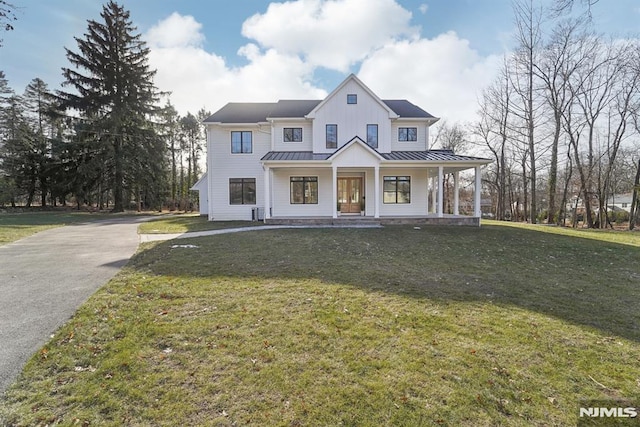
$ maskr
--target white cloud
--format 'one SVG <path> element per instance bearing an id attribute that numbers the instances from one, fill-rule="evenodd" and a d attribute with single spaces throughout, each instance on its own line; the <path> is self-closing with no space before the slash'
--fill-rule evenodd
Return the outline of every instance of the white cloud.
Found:
<path id="1" fill-rule="evenodd" d="M 148 30 L 146 34 L 146 39 L 149 44 L 156 47 L 167 48 L 189 46 L 201 46 L 205 39 L 202 33 L 202 24 L 198 23 L 193 16 L 183 16 L 175 12 Z"/>
<path id="2" fill-rule="evenodd" d="M 242 28 L 242 35 L 257 41 L 264 48 L 272 48 L 287 55 L 299 55 L 310 64 L 344 72 L 349 71 L 350 66 L 364 59 L 371 51 L 399 38 L 417 36 L 418 29 L 410 26 L 411 13 L 392 0 L 301 0 L 282 3 L 271 3 L 264 14 L 256 14 L 245 21 Z"/>
<path id="3" fill-rule="evenodd" d="M 201 45 L 204 39 L 201 26 L 192 16 L 182 16 L 175 13 L 149 30 L 144 37 L 150 48 L 149 61 L 151 69 L 156 69 L 155 84 L 160 90 L 171 92 L 171 101 L 180 114 L 195 113 L 202 107 L 214 112 L 228 102 L 237 101 L 253 101 L 272 102 L 284 97 L 299 98 L 321 98 L 328 94 L 324 90 L 314 87 L 309 82 L 314 69 L 295 56 L 282 54 L 272 49 L 262 52 L 256 45 L 248 44 L 239 50 L 238 54 L 247 58 L 250 63 L 241 67 L 230 67 L 222 57 L 204 50 Z"/>
<path id="4" fill-rule="evenodd" d="M 419 7 L 419 9 L 422 14 L 426 14 L 428 10 L 428 4 L 421 4 Z"/>
<path id="5" fill-rule="evenodd" d="M 406 40 L 391 43 L 377 51 L 363 62 L 358 75 L 360 79 L 382 98 L 405 98 L 418 105 L 437 117 L 446 118 L 449 122 L 470 121 L 475 118 L 481 89 L 490 83 L 496 75 L 501 63 L 501 56 L 482 57 L 470 47 L 468 40 L 460 39 L 455 32 L 449 32 L 432 39 Z"/>
<path id="6" fill-rule="evenodd" d="M 359 65 L 358 77 L 383 99 L 406 98 L 439 117 L 447 118 L 451 122 L 475 119 L 479 91 L 493 80 L 501 63 L 501 57 L 483 57 L 469 47 L 469 42 L 450 32 L 431 39 L 420 38 L 416 29 L 409 26 L 411 14 L 392 0 L 300 0 L 270 5 L 265 14 L 250 16 L 243 27 L 243 34 L 255 40 L 238 49 L 237 55 L 246 58 L 246 65 L 232 66 L 222 57 L 203 49 L 204 36 L 202 26 L 192 17 L 173 14 L 149 30 L 145 37 L 151 49 L 150 66 L 157 70 L 155 82 L 162 91 L 172 91 L 171 101 L 181 114 L 194 112 L 204 107 L 212 112 L 232 101 L 270 102 L 280 99 L 322 99 L 334 87 L 318 88 L 312 83 L 315 71 L 321 67 L 348 72 Z"/>

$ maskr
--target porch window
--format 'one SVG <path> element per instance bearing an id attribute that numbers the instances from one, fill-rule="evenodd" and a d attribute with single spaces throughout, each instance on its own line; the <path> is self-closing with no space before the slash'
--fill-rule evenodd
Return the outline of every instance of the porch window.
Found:
<path id="1" fill-rule="evenodd" d="M 290 177 L 290 204 L 318 204 L 318 177 Z"/>
<path id="2" fill-rule="evenodd" d="M 406 204 L 410 203 L 411 189 L 411 178 L 408 176 L 383 176 L 383 203 L 388 204 Z"/>
<path id="3" fill-rule="evenodd" d="M 415 127 L 400 127 L 398 131 L 398 141 L 403 142 L 416 142 L 417 140 L 417 128 Z"/>
<path id="4" fill-rule="evenodd" d="M 378 148 L 378 125 L 376 124 L 368 124 L 367 127 L 367 144 L 372 147 L 374 148 Z"/>
<path id="5" fill-rule="evenodd" d="M 303 135 L 302 128 L 284 128 L 284 142 L 302 142 L 303 138 Z"/>
<path id="6" fill-rule="evenodd" d="M 256 204 L 256 178 L 229 178 L 229 199 L 231 205 Z"/>
<path id="7" fill-rule="evenodd" d="M 252 153 L 252 131 L 231 131 L 231 153 Z"/>
<path id="8" fill-rule="evenodd" d="M 326 148 L 337 148 L 337 124 L 327 124 L 326 127 Z"/>

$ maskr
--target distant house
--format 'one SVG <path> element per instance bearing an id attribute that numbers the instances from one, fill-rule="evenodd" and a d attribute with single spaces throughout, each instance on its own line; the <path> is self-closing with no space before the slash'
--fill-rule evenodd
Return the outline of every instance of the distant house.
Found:
<path id="1" fill-rule="evenodd" d="M 429 150 L 429 128 L 440 120 L 407 100 L 382 100 L 354 75 L 350 76 L 323 100 L 282 100 L 272 103 L 229 103 L 204 121 L 207 131 L 207 175 L 196 186 L 201 195 L 201 207 L 211 220 L 241 220 L 262 219 L 270 223 L 307 219 L 333 221 L 340 217 L 342 221 L 364 217 L 378 220 L 417 219 L 445 222 L 459 219 L 461 223 L 478 224 L 481 213 L 481 167 L 491 162 L 487 159 L 457 154 L 450 150 Z M 469 217 L 459 216 L 459 172 L 471 169 L 475 174 L 475 186 L 473 215 Z M 454 179 L 453 216 L 443 214 L 443 176 L 451 173 Z"/>
<path id="2" fill-rule="evenodd" d="M 623 210 L 630 213 L 633 193 L 625 193 L 627 194 L 614 195 L 608 199 L 607 204 L 608 209 L 614 211 L 618 211 Z"/>

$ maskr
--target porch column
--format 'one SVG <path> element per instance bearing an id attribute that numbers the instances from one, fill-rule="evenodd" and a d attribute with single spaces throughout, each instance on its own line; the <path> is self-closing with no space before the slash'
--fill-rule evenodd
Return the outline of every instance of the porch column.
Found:
<path id="1" fill-rule="evenodd" d="M 379 218 L 379 214 L 380 194 L 381 194 L 380 189 L 380 174 L 379 167 L 377 164 L 374 168 L 374 218 Z"/>
<path id="2" fill-rule="evenodd" d="M 435 181 L 436 177 L 431 177 L 430 182 L 431 180 L 431 195 L 432 205 L 430 209 L 429 213 L 436 213 L 437 202 L 436 198 L 438 197 L 436 196 L 437 190 L 436 183 Z"/>
<path id="3" fill-rule="evenodd" d="M 332 212 L 333 212 L 332 216 L 334 219 L 338 217 L 337 206 L 338 197 L 337 188 L 337 166 L 332 166 L 332 195 L 333 193 L 332 200 Z"/>
<path id="4" fill-rule="evenodd" d="M 437 217 L 443 217 L 443 213 L 444 191 L 444 182 L 443 166 L 438 166 L 438 198 Z"/>
<path id="5" fill-rule="evenodd" d="M 475 178 L 474 201 L 474 217 L 481 217 L 481 173 L 480 166 L 475 166 Z"/>
<path id="6" fill-rule="evenodd" d="M 271 175 L 269 166 L 265 166 L 264 169 L 264 219 L 267 220 L 271 218 L 271 200 L 270 181 Z"/>
<path id="7" fill-rule="evenodd" d="M 426 170 L 426 213 L 428 216 L 430 207 L 429 200 L 429 191 L 430 172 L 428 167 Z"/>
<path id="8" fill-rule="evenodd" d="M 459 216 L 459 172 L 457 171 L 455 172 L 454 173 L 454 203 L 453 214 L 457 216 L 458 214 Z"/>

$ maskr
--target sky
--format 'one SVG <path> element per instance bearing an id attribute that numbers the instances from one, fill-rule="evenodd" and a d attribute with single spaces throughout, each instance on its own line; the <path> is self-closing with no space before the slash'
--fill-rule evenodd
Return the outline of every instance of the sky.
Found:
<path id="1" fill-rule="evenodd" d="M 353 72 L 382 99 L 406 99 L 450 123 L 471 121 L 475 118 L 480 92 L 495 79 L 503 58 L 513 47 L 514 26 L 511 0 L 292 0 L 284 2 L 255 0 L 119 0 L 120 4 L 130 11 L 132 21 L 150 49 L 149 66 L 157 71 L 155 83 L 160 90 L 171 92 L 171 102 L 182 115 L 203 109 L 214 112 L 229 102 L 273 102 L 279 99 L 322 99 Z M 0 53 L 0 70 L 4 71 L 11 87 L 19 94 L 36 76 L 45 81 L 51 90 L 60 89 L 62 81 L 61 68 L 70 66 L 65 55 L 65 48 L 78 52 L 74 37 L 83 38 L 87 28 L 87 20 L 99 20 L 103 2 L 98 0 L 10 0 L 17 8 L 15 30 L 1 34 L 4 40 Z M 640 0 L 601 0 L 592 7 L 593 21 L 598 31 L 617 36 L 637 35 L 640 31 Z M 545 4 L 553 0 L 534 0 Z"/>

